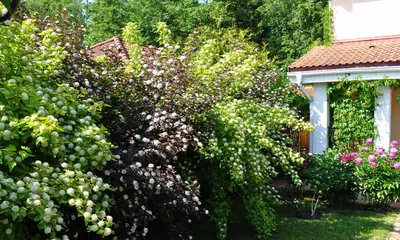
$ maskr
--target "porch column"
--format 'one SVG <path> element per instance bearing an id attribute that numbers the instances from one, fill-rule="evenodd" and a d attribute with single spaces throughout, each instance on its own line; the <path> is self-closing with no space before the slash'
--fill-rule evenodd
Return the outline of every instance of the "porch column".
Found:
<path id="1" fill-rule="evenodd" d="M 378 130 L 378 136 L 375 141 L 377 146 L 381 146 L 388 150 L 390 144 L 391 138 L 390 134 L 391 132 L 391 102 L 392 98 L 391 97 L 392 91 L 390 87 L 385 86 L 381 86 L 379 90 L 383 95 L 378 98 L 377 101 L 378 105 L 376 109 L 374 114 L 375 118 L 375 122 Z"/>
<path id="2" fill-rule="evenodd" d="M 315 127 L 314 131 L 310 133 L 310 152 L 318 154 L 322 153 L 328 146 L 328 138 L 329 116 L 329 110 L 328 97 L 326 91 L 327 83 L 315 83 L 314 86 L 314 96 L 313 100 L 310 105 L 310 116 L 311 124 Z"/>

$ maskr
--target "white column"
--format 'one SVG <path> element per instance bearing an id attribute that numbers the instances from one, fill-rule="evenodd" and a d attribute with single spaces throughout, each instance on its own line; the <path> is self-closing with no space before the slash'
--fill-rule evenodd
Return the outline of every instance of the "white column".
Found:
<path id="1" fill-rule="evenodd" d="M 377 99 L 378 106 L 375 111 L 374 115 L 375 117 L 375 121 L 378 131 L 378 136 L 375 141 L 377 146 L 381 146 L 388 150 L 391 141 L 390 137 L 391 127 L 391 97 L 392 91 L 390 87 L 385 86 L 381 86 L 379 90 L 383 95 Z"/>
<path id="2" fill-rule="evenodd" d="M 310 133 L 310 152 L 318 154 L 322 153 L 328 146 L 328 138 L 329 116 L 329 110 L 328 97 L 326 91 L 327 83 L 315 83 L 314 86 L 314 96 L 313 101 L 310 106 L 310 116 L 311 124 L 315 127 L 314 131 Z"/>

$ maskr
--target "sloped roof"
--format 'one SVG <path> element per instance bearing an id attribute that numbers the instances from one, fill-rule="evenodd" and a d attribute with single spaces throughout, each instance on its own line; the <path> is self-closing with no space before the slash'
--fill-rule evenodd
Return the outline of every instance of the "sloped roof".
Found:
<path id="1" fill-rule="evenodd" d="M 115 36 L 105 41 L 96 44 L 90 47 L 87 51 L 90 56 L 94 57 L 98 57 L 104 55 L 105 51 L 109 49 L 114 45 L 119 49 L 121 49 L 121 55 L 123 59 L 129 59 L 129 55 L 124 42 L 123 41 L 120 37 Z"/>
<path id="2" fill-rule="evenodd" d="M 289 66 L 289 72 L 304 71 L 318 70 L 361 67 L 386 66 L 400 65 L 400 36 L 390 37 L 378 39 L 372 39 L 353 41 L 334 42 L 331 46 L 317 46 L 313 48 L 305 55 Z"/>
<path id="3" fill-rule="evenodd" d="M 87 51 L 87 52 L 90 56 L 95 58 L 104 55 L 106 50 L 110 49 L 114 46 L 118 49 L 120 49 L 120 53 L 123 59 L 127 60 L 128 58 L 129 60 L 129 53 L 125 43 L 120 37 L 116 36 L 109 39 L 91 46 Z M 146 63 L 150 64 L 152 59 L 155 55 L 155 48 L 151 46 L 141 45 L 142 49 L 142 55 Z"/>

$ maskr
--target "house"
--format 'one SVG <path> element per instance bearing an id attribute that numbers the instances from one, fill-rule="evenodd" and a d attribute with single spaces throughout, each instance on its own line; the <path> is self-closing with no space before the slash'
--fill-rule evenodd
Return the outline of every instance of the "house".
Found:
<path id="1" fill-rule="evenodd" d="M 87 51 L 87 54 L 92 57 L 95 58 L 105 55 L 106 51 L 113 50 L 115 50 L 114 49 L 118 51 L 120 57 L 124 60 L 128 60 L 129 58 L 129 52 L 124 41 L 119 37 L 115 36 L 113 37 L 102 42 L 101 42 L 89 47 Z M 147 64 L 151 64 L 151 60 L 153 56 L 154 58 L 155 52 L 154 47 L 143 45 L 142 46 L 142 56 L 144 56 L 144 60 Z"/>
<path id="2" fill-rule="evenodd" d="M 333 11 L 334 39 L 332 46 L 316 46 L 305 55 L 288 67 L 288 74 L 292 82 L 298 86 L 310 101 L 310 121 L 315 127 L 315 131 L 310 134 L 310 153 L 320 153 L 328 147 L 329 141 L 328 137 L 329 119 L 329 104 L 326 89 L 328 83 L 337 82 L 344 77 L 350 80 L 355 80 L 361 77 L 363 81 L 381 80 L 386 77 L 393 79 L 400 79 L 400 13 L 400 0 L 333 0 L 329 3 Z M 396 96 L 399 92 L 383 85 L 380 89 L 382 96 L 377 99 L 379 105 L 375 111 L 375 120 L 378 132 L 376 143 L 388 149 L 391 139 L 400 139 L 400 105 L 396 100 Z M 304 88 L 304 84 L 313 85 L 314 92 L 311 97 Z"/>
<path id="3" fill-rule="evenodd" d="M 113 48 L 114 47 L 119 50 L 121 58 L 124 59 L 129 59 L 129 56 L 128 51 L 124 42 L 120 37 L 115 36 L 102 42 L 96 44 L 90 47 L 87 51 L 87 53 L 91 56 L 95 58 L 104 55 L 106 51 Z"/>

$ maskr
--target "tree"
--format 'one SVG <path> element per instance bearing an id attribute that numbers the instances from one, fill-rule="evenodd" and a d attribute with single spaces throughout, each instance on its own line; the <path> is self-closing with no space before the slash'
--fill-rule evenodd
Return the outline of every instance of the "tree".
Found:
<path id="1" fill-rule="evenodd" d="M 264 3 L 258 10 L 261 14 L 261 21 L 259 24 L 266 38 L 262 39 L 267 43 L 272 54 L 277 57 L 283 66 L 287 66 L 295 60 L 307 52 L 312 45 L 326 41 L 329 42 L 331 36 L 328 34 L 324 34 L 324 22 L 330 20 L 325 18 L 326 15 L 330 16 L 329 6 L 326 0 L 294 0 L 290 1 L 284 0 L 271 0 Z M 329 28 L 331 27 L 328 23 L 325 27 Z"/>
<path id="2" fill-rule="evenodd" d="M 325 30 L 332 30 L 329 23 L 330 11 L 326 0 L 295 0 L 291 1 L 283 0 L 252 0 L 248 1 L 236 0 L 216 0 L 204 3 L 194 0 L 169 0 L 165 1 L 147 0 L 119 0 L 115 1 L 105 0 L 96 0 L 89 8 L 88 14 L 90 21 L 88 42 L 93 44 L 106 39 L 115 35 L 120 35 L 122 27 L 127 21 L 136 22 L 142 31 L 144 44 L 157 44 L 156 22 L 166 22 L 177 41 L 182 42 L 193 29 L 202 26 L 209 26 L 215 28 L 224 28 L 234 26 L 240 29 L 247 29 L 252 35 L 251 39 L 259 44 L 267 44 L 270 51 L 271 57 L 278 57 L 281 66 L 285 67 L 304 54 L 312 45 L 329 41 L 331 37 L 330 31 L 325 35 Z"/>
<path id="3" fill-rule="evenodd" d="M 65 8 L 69 10 L 69 13 L 75 16 L 71 19 L 80 23 L 84 23 L 83 7 L 84 7 L 83 3 L 79 0 L 24 0 L 22 3 L 22 12 L 31 15 L 35 13 L 38 13 L 42 15 L 53 17 L 58 14 L 60 10 Z"/>
<path id="4" fill-rule="evenodd" d="M 99 42 L 103 41 L 114 36 L 119 36 L 122 32 L 122 28 L 129 22 L 129 18 L 130 14 L 136 14 L 131 12 L 126 0 L 96 0 L 88 6 L 87 10 L 88 18 L 87 29 L 88 27 L 88 35 L 87 39 L 88 43 L 92 45 Z"/>
<path id="5" fill-rule="evenodd" d="M 114 1 L 106 0 L 97 0 L 93 3 L 89 5 L 88 12 L 89 21 L 88 26 L 89 35 L 87 39 L 90 44 L 94 44 L 116 35 L 121 35 L 123 26 L 128 22 L 136 22 L 140 28 L 143 36 L 143 41 L 147 44 L 158 45 L 158 37 L 156 30 L 158 22 L 166 22 L 177 41 L 183 42 L 188 35 L 197 27 L 207 25 L 222 25 L 227 26 L 230 24 L 223 24 L 231 21 L 223 4 L 218 2 L 211 4 L 201 4 L 194 0 L 170 0 L 166 1 L 148 0 L 118 0 Z"/>

